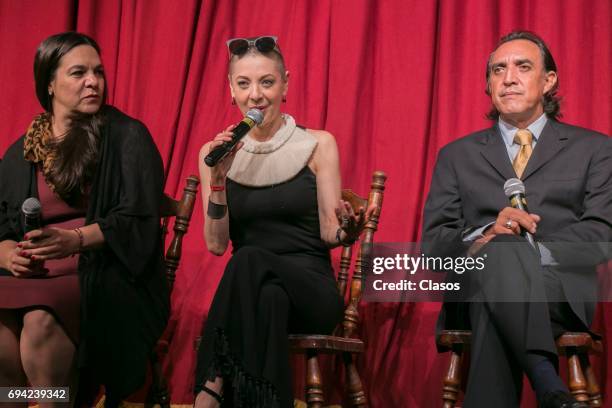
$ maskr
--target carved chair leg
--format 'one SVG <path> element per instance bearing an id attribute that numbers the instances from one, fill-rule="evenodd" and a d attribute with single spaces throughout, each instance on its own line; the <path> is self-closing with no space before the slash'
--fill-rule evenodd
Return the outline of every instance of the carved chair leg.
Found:
<path id="1" fill-rule="evenodd" d="M 354 407 L 362 408 L 367 407 L 367 399 L 357 370 L 353 360 L 353 355 L 350 353 L 343 353 L 343 358 L 346 371 L 346 380 L 350 404 Z"/>
<path id="2" fill-rule="evenodd" d="M 573 347 L 567 347 L 566 352 L 568 362 L 569 384 L 569 388 L 570 392 L 577 401 L 588 402 L 589 398 L 587 391 L 587 383 L 580 364 L 580 359 L 576 349 Z"/>
<path id="3" fill-rule="evenodd" d="M 462 345 L 455 345 L 451 351 L 451 355 L 447 371 L 443 381 L 443 390 L 442 392 L 443 408 L 454 408 L 459 394 L 461 383 L 461 374 L 463 358 L 464 355 Z"/>
<path id="4" fill-rule="evenodd" d="M 591 365 L 588 353 L 580 353 L 580 360 L 582 368 L 586 378 L 587 387 L 587 391 L 589 395 L 589 405 L 592 407 L 602 407 L 603 405 L 602 397 L 598 382 L 593 369 Z"/>
<path id="5" fill-rule="evenodd" d="M 308 350 L 306 356 L 307 360 L 306 369 L 306 400 L 308 408 L 323 408 L 324 399 L 322 387 L 322 379 L 318 361 L 318 357 L 315 350 Z"/>
<path id="6" fill-rule="evenodd" d="M 149 356 L 149 360 L 151 365 L 152 379 L 151 386 L 146 398 L 145 407 L 152 407 L 157 404 L 159 404 L 161 408 L 170 408 L 170 400 L 169 393 L 165 379 L 163 376 L 161 365 L 156 350 L 153 350 Z"/>

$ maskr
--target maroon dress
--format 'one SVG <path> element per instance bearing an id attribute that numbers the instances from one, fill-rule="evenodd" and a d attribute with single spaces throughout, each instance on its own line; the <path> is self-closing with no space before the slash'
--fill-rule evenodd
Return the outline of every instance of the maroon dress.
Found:
<path id="1" fill-rule="evenodd" d="M 18 278 L 10 276 L 0 276 L 0 309 L 20 309 L 24 310 L 36 307 L 41 307 L 51 311 L 58 320 L 74 343 L 79 343 L 80 293 L 77 271 L 78 261 L 78 255 L 62 259 L 45 261 L 45 267 L 50 271 L 45 276 L 33 278 Z M 52 192 L 46 183 L 41 173 L 37 171 L 37 186 L 42 209 L 42 226 L 72 229 L 84 226 L 85 208 L 73 208 L 69 206 Z"/>

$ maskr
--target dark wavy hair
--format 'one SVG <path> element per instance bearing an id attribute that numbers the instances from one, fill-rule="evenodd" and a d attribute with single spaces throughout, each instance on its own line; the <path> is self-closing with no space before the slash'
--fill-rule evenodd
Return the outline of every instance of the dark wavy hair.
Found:
<path id="1" fill-rule="evenodd" d="M 493 54 L 502 44 L 516 40 L 527 40 L 537 45 L 540 51 L 543 61 L 544 69 L 546 72 L 553 71 L 557 74 L 557 67 L 553 57 L 546 44 L 537 34 L 527 31 L 514 31 L 502 37 L 489 57 L 486 69 L 486 94 L 491 97 L 491 92 L 489 82 L 491 71 L 491 61 Z M 559 80 L 557 76 L 557 81 L 549 91 L 544 94 L 542 102 L 544 111 L 547 116 L 552 119 L 557 119 L 561 117 L 560 106 L 561 97 L 557 95 L 559 84 Z M 486 118 L 493 120 L 497 120 L 500 114 L 496 107 L 492 106 L 491 110 L 487 113 Z"/>
<path id="2" fill-rule="evenodd" d="M 73 205 L 79 203 L 93 177 L 98 159 L 99 143 L 104 122 L 104 108 L 93 114 L 86 114 L 76 111 L 71 113 L 69 119 L 69 127 L 64 137 L 48 146 L 55 156 L 52 167 L 47 175 L 47 181 L 55 187 L 55 192 L 66 202 Z M 37 50 L 34 61 L 34 74 L 36 93 L 38 99 L 43 108 L 53 116 L 52 96 L 48 94 L 49 84 L 54 80 L 56 72 L 62 58 L 75 47 L 82 45 L 87 45 L 93 47 L 99 55 L 100 49 L 97 43 L 89 36 L 75 32 L 65 32 L 50 36 L 41 42 Z M 102 97 L 103 107 L 106 101 L 107 94 L 105 85 Z"/>

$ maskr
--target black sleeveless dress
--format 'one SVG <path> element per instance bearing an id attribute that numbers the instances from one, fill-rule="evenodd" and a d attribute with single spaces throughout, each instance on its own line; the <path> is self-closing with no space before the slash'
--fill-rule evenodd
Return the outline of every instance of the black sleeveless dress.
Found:
<path id="1" fill-rule="evenodd" d="M 205 382 L 219 376 L 224 378 L 224 396 L 228 406 L 243 407 L 293 407 L 291 373 L 289 365 L 288 333 L 330 333 L 343 316 L 343 302 L 336 287 L 328 250 L 320 237 L 316 182 L 314 173 L 306 165 L 292 180 L 272 186 L 256 188 L 244 186 L 227 179 L 227 196 L 230 220 L 230 235 L 234 250 L 214 297 L 203 332 L 202 342 L 199 349 L 195 388 L 197 394 Z"/>

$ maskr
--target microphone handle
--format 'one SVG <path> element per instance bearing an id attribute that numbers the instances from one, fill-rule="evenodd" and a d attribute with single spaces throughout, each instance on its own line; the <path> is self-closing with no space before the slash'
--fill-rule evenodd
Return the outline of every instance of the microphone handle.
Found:
<path id="1" fill-rule="evenodd" d="M 521 228 L 521 236 L 523 236 L 527 241 L 530 244 L 535 248 L 537 249 L 537 244 L 532 234 L 529 232 Z"/>
<path id="2" fill-rule="evenodd" d="M 530 213 L 529 212 L 524 194 L 515 194 L 510 197 L 510 202 L 512 207 L 515 208 L 522 210 L 528 213 Z"/>
<path id="3" fill-rule="evenodd" d="M 529 213 L 529 212 L 524 194 L 514 194 L 510 199 L 511 204 L 513 208 L 519 209 Z M 532 234 L 523 228 L 521 228 L 521 236 L 525 238 L 530 245 L 535 249 L 539 257 L 540 253 L 539 248 Z"/>
<path id="4" fill-rule="evenodd" d="M 204 160 L 205 164 L 213 168 L 216 164 L 227 156 L 238 142 L 245 136 L 252 127 L 243 119 L 232 131 L 232 140 L 225 142 L 221 145 L 214 149 L 206 156 Z"/>
<path id="5" fill-rule="evenodd" d="M 41 227 L 40 214 L 35 214 L 37 215 L 25 215 L 24 218 L 24 232 L 27 233 L 34 230 L 42 228 Z"/>
<path id="6" fill-rule="evenodd" d="M 206 156 L 204 160 L 205 164 L 210 167 L 214 167 L 217 163 L 227 156 L 230 152 L 235 143 L 229 142 L 225 142 L 219 146 L 214 149 Z"/>
<path id="7" fill-rule="evenodd" d="M 41 218 L 40 213 L 32 214 L 24 214 L 24 235 L 34 230 L 42 228 Z M 31 267 L 42 267 L 45 261 L 41 260 L 36 260 L 31 262 Z M 35 243 L 38 238 L 34 238 L 30 240 Z"/>

